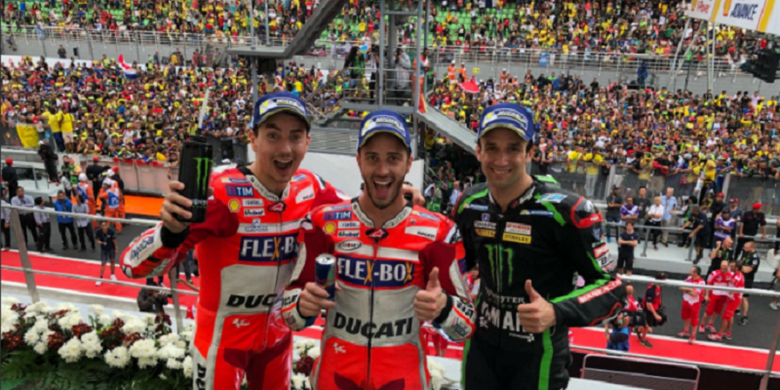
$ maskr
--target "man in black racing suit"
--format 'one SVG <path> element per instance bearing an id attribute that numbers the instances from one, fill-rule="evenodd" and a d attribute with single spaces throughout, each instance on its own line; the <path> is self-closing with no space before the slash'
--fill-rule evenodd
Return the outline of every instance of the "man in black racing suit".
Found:
<path id="1" fill-rule="evenodd" d="M 458 200 L 453 215 L 464 240 L 467 270 L 478 264 L 482 281 L 475 305 L 477 312 L 477 330 L 464 349 L 463 386 L 465 390 L 491 389 L 558 390 L 567 388 L 570 358 L 567 328 L 596 325 L 617 315 L 621 310 L 626 294 L 622 282 L 601 270 L 609 266 L 608 248 L 602 240 L 601 216 L 591 202 L 570 192 L 561 190 L 551 177 L 532 177 L 525 172 L 525 164 L 530 163 L 533 135 L 533 116 L 529 110 L 518 105 L 507 103 L 486 108 L 480 121 L 477 154 L 488 182 L 468 188 Z M 576 274 L 584 279 L 585 285 L 576 289 Z"/>

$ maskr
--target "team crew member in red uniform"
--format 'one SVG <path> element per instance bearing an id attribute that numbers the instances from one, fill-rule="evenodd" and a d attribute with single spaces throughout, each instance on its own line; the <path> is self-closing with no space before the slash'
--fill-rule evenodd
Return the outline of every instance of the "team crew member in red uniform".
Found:
<path id="1" fill-rule="evenodd" d="M 661 326 L 665 324 L 667 319 L 665 314 L 661 311 L 662 303 L 662 289 L 660 285 L 654 283 L 650 283 L 647 288 L 643 299 L 642 306 L 644 311 L 645 321 L 645 325 L 639 329 L 638 336 L 641 344 L 649 348 L 653 347 L 647 338 L 647 333 L 652 333 L 652 328 L 656 326 Z M 664 272 L 658 272 L 655 277 L 656 280 L 666 280 L 668 275 Z"/>
<path id="2" fill-rule="evenodd" d="M 336 203 L 343 200 L 331 186 L 312 173 L 298 168 L 309 145 L 309 125 L 304 103 L 287 92 L 263 96 L 255 105 L 254 128 L 249 137 L 257 158 L 251 165 L 213 174 L 211 184 L 213 195 L 208 202 L 206 223 L 188 225 L 175 220 L 174 215 L 191 216 L 177 205 L 189 206 L 191 202 L 173 191 L 184 188 L 181 182 L 170 182 L 172 193 L 167 195 L 161 211 L 162 224 L 142 234 L 122 253 L 121 262 L 126 275 L 136 278 L 162 275 L 182 261 L 195 244 L 201 270 L 201 285 L 193 346 L 194 389 L 238 389 L 245 375 L 251 389 L 275 390 L 289 389 L 291 369 L 291 334 L 281 317 L 281 295 L 289 280 L 298 251 L 297 238 L 301 222 L 314 205 Z"/>
<path id="3" fill-rule="evenodd" d="M 726 308 L 722 316 L 720 331 L 721 332 L 709 335 L 708 338 L 713 341 L 719 341 L 722 339 L 731 340 L 732 338 L 731 330 L 734 322 L 734 314 L 741 304 L 743 298 L 741 293 L 731 292 L 733 293 L 728 293 L 728 300 L 726 304 Z M 738 288 L 745 288 L 745 278 L 742 272 L 743 264 L 732 261 L 729 265 L 730 271 L 732 274 L 731 282 L 729 283 L 729 287 Z"/>
<path id="4" fill-rule="evenodd" d="M 715 315 L 722 312 L 729 298 L 729 293 L 721 290 L 708 290 L 705 298 L 708 302 L 706 307 L 705 316 L 701 322 L 699 329 L 699 333 L 704 333 L 706 325 L 706 330 L 712 333 L 716 333 L 713 323 Z M 725 260 L 721 262 L 720 269 L 712 272 L 707 279 L 707 285 L 727 287 L 732 283 L 733 274 L 729 270 L 729 262 Z"/>
<path id="5" fill-rule="evenodd" d="M 681 316 L 684 322 L 684 327 L 683 331 L 677 334 L 678 338 L 689 338 L 689 344 L 693 344 L 697 333 L 701 303 L 704 297 L 704 290 L 699 288 L 689 287 L 681 287 L 680 289 L 683 293 L 682 311 Z M 701 277 L 701 268 L 697 266 L 693 266 L 689 272 L 689 276 L 684 280 L 687 283 L 702 285 L 706 284 L 705 280 Z"/>
<path id="6" fill-rule="evenodd" d="M 455 224 L 442 216 L 411 205 L 399 193 L 404 177 L 411 168 L 410 135 L 402 117 L 390 111 L 378 111 L 368 115 L 361 124 L 357 160 L 366 189 L 357 199 L 313 210 L 309 221 L 304 222 L 301 232 L 301 255 L 293 273 L 293 281 L 285 293 L 283 315 L 287 324 L 296 331 L 311 325 L 323 309 L 328 309 L 325 331 L 322 337 L 321 356 L 316 362 L 312 377 L 312 387 L 318 390 L 359 389 L 390 389 L 421 390 L 430 389 L 430 378 L 427 369 L 424 339 L 420 329 L 423 322 L 430 321 L 448 340 L 459 341 L 470 337 L 474 329 L 474 311 L 457 260 L 465 255 Z M 322 253 L 332 253 L 337 259 L 335 301 L 328 301 L 328 292 L 314 283 L 315 258 Z"/>

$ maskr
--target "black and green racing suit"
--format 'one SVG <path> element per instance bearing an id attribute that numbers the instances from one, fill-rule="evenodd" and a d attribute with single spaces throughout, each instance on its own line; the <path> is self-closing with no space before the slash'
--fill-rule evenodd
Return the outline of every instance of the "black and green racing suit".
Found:
<path id="1" fill-rule="evenodd" d="M 601 216 L 589 200 L 560 189 L 551 177 L 535 177 L 532 185 L 522 196 L 510 204 L 504 213 L 494 201 L 485 183 L 468 188 L 461 196 L 454 211 L 454 218 L 463 237 L 466 250 L 466 265 L 469 270 L 478 262 L 481 284 L 475 307 L 478 311 L 476 333 L 464 348 L 463 371 L 463 386 L 465 390 L 490 389 L 554 390 L 565 389 L 568 384 L 568 369 L 571 359 L 568 342 L 568 328 L 595 325 L 612 318 L 620 312 L 626 293 L 621 281 L 604 272 L 611 263 L 606 244 L 601 240 L 602 233 Z M 527 279 L 531 280 L 534 288 L 554 306 L 557 325 L 541 334 L 531 334 L 524 331 L 517 314 L 517 306 L 527 301 L 524 285 Z M 576 289 L 577 274 L 585 280 L 585 286 Z"/>

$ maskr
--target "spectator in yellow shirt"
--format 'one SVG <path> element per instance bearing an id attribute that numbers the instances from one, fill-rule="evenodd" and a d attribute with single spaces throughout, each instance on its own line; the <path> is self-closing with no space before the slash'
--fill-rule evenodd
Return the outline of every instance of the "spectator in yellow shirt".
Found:
<path id="1" fill-rule="evenodd" d="M 60 127 L 62 132 L 62 136 L 66 149 L 68 153 L 72 153 L 75 151 L 74 136 L 73 134 L 74 128 L 75 117 L 70 113 L 63 113 L 61 119 L 60 123 Z"/>
<path id="2" fill-rule="evenodd" d="M 49 107 L 48 122 L 51 129 L 53 138 L 54 138 L 57 145 L 58 150 L 61 152 L 65 151 L 65 146 L 61 131 L 60 121 L 62 120 L 62 112 L 57 110 L 53 107 Z"/>

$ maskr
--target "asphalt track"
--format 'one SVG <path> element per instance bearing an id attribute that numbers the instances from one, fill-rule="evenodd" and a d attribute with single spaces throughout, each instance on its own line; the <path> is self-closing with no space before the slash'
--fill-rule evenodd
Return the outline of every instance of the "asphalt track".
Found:
<path id="1" fill-rule="evenodd" d="M 733 325 L 733 339 L 729 341 L 723 341 L 724 344 L 765 349 L 769 349 L 775 325 L 780 317 L 780 311 L 774 311 L 768 306 L 772 298 L 756 296 L 750 298 L 749 324 L 745 326 Z M 653 330 L 655 335 L 675 336 L 682 328 L 682 321 L 680 317 L 682 294 L 679 290 L 671 287 L 666 287 L 663 291 L 663 304 L 666 308 L 668 323 L 661 327 L 657 327 Z M 63 250 L 62 241 L 56 226 L 56 222 L 52 222 L 52 231 L 51 246 L 53 250 L 52 255 L 88 260 L 99 262 L 99 250 L 82 252 L 73 249 Z M 118 236 L 117 241 L 120 251 L 128 245 L 130 241 L 147 228 L 127 224 Z M 640 300 L 646 289 L 646 284 L 635 283 L 635 299 Z M 17 249 L 16 240 L 12 231 L 12 248 Z M 719 327 L 720 322 L 718 318 L 714 324 Z M 703 341 L 706 339 L 700 335 L 698 339 Z M 639 346 L 637 350 L 645 347 Z"/>

